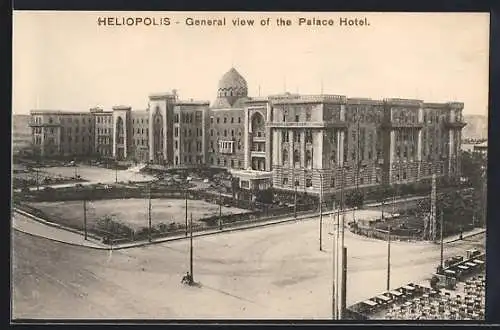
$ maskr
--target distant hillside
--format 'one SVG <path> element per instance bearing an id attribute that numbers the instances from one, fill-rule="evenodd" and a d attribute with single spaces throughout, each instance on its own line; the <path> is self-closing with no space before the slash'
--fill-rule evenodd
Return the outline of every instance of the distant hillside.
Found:
<path id="1" fill-rule="evenodd" d="M 464 120 L 467 124 L 462 131 L 462 135 L 463 139 L 484 139 L 488 137 L 488 117 L 483 115 L 464 115 Z"/>
<path id="2" fill-rule="evenodd" d="M 12 140 L 13 148 L 16 150 L 20 148 L 24 148 L 29 146 L 31 142 L 31 130 L 29 126 L 29 122 L 30 116 L 28 115 L 13 115 L 12 128 Z"/>

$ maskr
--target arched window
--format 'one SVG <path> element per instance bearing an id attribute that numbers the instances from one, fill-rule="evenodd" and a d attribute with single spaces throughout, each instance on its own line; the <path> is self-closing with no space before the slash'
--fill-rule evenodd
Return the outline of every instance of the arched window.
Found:
<path id="1" fill-rule="evenodd" d="M 283 150 L 282 157 L 282 165 L 285 166 L 289 163 L 289 158 L 288 160 L 289 156 L 288 152 L 285 148 L 285 150 Z"/>
<path id="2" fill-rule="evenodd" d="M 308 168 L 312 168 L 312 154 L 310 150 L 307 150 L 306 153 L 306 167 Z"/>
<path id="3" fill-rule="evenodd" d="M 254 134 L 259 137 L 264 137 L 265 135 L 265 129 L 264 120 L 262 115 L 260 112 L 256 112 L 252 115 L 251 120 L 251 129 Z"/>
<path id="4" fill-rule="evenodd" d="M 298 150 L 294 150 L 294 154 L 293 156 L 294 160 L 294 164 L 295 168 L 301 167 L 300 166 L 300 154 Z"/>

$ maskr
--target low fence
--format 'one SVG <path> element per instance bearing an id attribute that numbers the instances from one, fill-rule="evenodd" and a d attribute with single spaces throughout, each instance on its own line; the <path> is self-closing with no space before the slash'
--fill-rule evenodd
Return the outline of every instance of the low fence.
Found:
<path id="1" fill-rule="evenodd" d="M 182 235 L 187 235 L 187 229 L 190 229 L 183 223 L 173 223 L 169 224 L 161 223 L 157 223 L 152 226 L 151 230 L 147 227 L 143 227 L 137 230 L 131 228 L 115 219 L 109 219 L 106 224 L 96 225 L 87 227 L 87 231 L 102 238 L 104 244 L 116 244 L 147 240 L 150 238 L 156 239 Z M 299 218 L 311 214 L 310 205 L 297 205 L 296 210 L 294 207 L 274 208 L 268 208 L 247 213 L 223 215 L 221 216 L 215 215 L 210 217 L 199 219 L 193 225 L 193 232 L 198 232 L 239 227 L 247 225 L 283 219 L 288 217 L 296 211 Z M 51 215 L 49 216 L 39 209 L 19 200 L 14 200 L 13 206 L 20 210 L 28 213 L 49 223 L 64 224 L 69 223 L 65 220 Z M 81 225 L 67 225 L 74 229 L 83 232 L 85 229 L 82 221 Z"/>
<path id="2" fill-rule="evenodd" d="M 372 238 L 383 240 L 388 240 L 388 233 L 379 230 L 375 228 L 356 228 L 350 227 L 350 231 L 356 234 Z M 423 239 L 422 234 L 417 231 L 405 235 L 400 232 L 396 231 L 391 231 L 391 240 L 402 241 L 414 241 Z"/>
<path id="3" fill-rule="evenodd" d="M 221 202 L 221 204 L 243 209 L 248 209 L 261 208 L 262 204 L 251 202 L 247 200 L 238 200 L 227 196 L 212 192 L 199 190 L 188 190 L 176 187 L 175 188 L 161 187 L 153 187 L 149 193 L 144 188 L 132 186 L 122 187 L 112 186 L 108 188 L 104 186 L 85 186 L 77 188 L 73 187 L 57 188 L 59 189 L 48 188 L 38 191 L 31 191 L 28 193 L 24 193 L 17 194 L 17 198 L 35 202 L 68 201 L 83 200 L 95 200 L 118 199 L 139 198 L 144 199 L 149 197 L 153 198 L 160 198 L 183 199 L 187 198 L 191 200 L 204 200 L 208 202 L 217 204 Z"/>

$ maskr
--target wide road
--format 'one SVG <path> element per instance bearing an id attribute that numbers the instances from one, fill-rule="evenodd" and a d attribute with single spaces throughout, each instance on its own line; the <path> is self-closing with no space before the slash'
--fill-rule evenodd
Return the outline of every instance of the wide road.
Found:
<path id="1" fill-rule="evenodd" d="M 331 309 L 332 264 L 330 226 L 328 218 L 324 225 L 324 252 L 319 252 L 318 221 L 312 220 L 194 238 L 194 276 L 202 287 L 185 287 L 180 284 L 181 277 L 189 268 L 189 241 L 185 240 L 132 249 L 109 252 L 68 245 L 13 231 L 13 318 L 166 318 L 175 319 L 198 318 L 255 318 L 260 319 L 281 318 L 314 319 L 329 318 Z M 347 232 L 345 239 L 348 250 L 348 305 L 368 298 L 386 289 L 387 246 L 385 242 L 357 236 Z M 438 245 L 427 243 L 392 242 L 391 288 L 428 279 L 439 261 L 440 250 Z M 465 253 L 466 249 L 484 246 L 484 234 L 445 245 L 445 257 Z"/>

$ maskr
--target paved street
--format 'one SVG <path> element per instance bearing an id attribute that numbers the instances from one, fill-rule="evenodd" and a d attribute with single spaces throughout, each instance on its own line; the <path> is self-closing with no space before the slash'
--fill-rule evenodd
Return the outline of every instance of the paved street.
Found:
<path id="1" fill-rule="evenodd" d="M 195 238 L 194 243 L 195 253 L 194 276 L 201 284 L 200 288 L 181 286 L 180 279 L 189 268 L 188 240 L 157 244 L 145 247 L 109 252 L 67 245 L 15 231 L 13 235 L 14 290 L 13 295 L 13 317 L 42 318 L 265 318 L 328 318 L 331 310 L 331 281 L 332 275 L 330 225 L 326 220 L 324 226 L 324 253 L 318 250 L 318 220 L 305 221 Z M 346 231 L 346 244 L 348 248 L 348 305 L 384 291 L 386 282 L 387 246 L 385 242 L 356 236 Z M 429 277 L 439 261 L 439 246 L 431 243 L 392 242 L 392 286 L 396 287 L 410 282 L 418 282 Z M 464 253 L 467 248 L 484 246 L 484 234 L 446 245 L 445 257 Z"/>
<path id="2" fill-rule="evenodd" d="M 115 183 L 115 181 L 121 182 L 136 181 L 140 182 L 153 180 L 154 177 L 146 174 L 140 173 L 130 170 L 116 170 L 84 165 L 78 165 L 76 170 L 78 175 L 80 175 L 82 179 L 89 180 L 85 182 L 81 182 L 82 185 L 89 185 L 99 183 L 107 184 L 111 183 Z M 75 167 L 46 167 L 39 170 L 56 175 L 61 175 L 65 177 L 71 177 L 75 175 Z M 55 188 L 71 187 L 76 185 L 76 183 L 67 183 L 63 184 L 43 185 Z M 30 190 L 36 190 L 38 187 L 31 187 Z"/>

